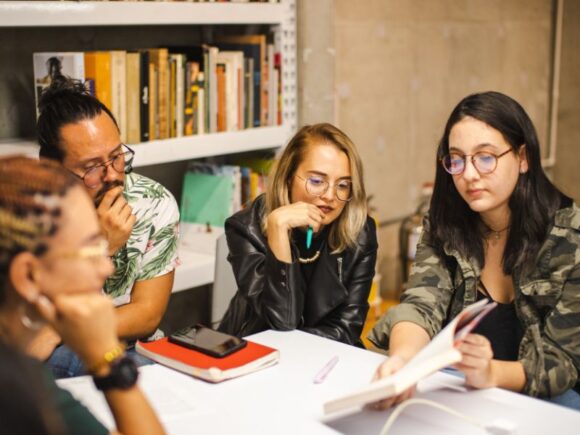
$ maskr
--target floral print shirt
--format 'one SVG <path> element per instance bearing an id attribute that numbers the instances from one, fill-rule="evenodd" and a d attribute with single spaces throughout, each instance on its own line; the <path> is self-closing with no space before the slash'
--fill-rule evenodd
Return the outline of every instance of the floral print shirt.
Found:
<path id="1" fill-rule="evenodd" d="M 125 178 L 124 196 L 136 216 L 136 222 L 126 245 L 117 252 L 112 259 L 116 271 L 106 280 L 103 291 L 113 298 L 115 306 L 120 306 L 131 302 L 131 294 L 133 286 L 136 281 L 148 280 L 171 272 L 178 265 L 177 251 L 179 212 L 177 204 L 173 196 L 165 187 L 153 180 L 131 172 Z"/>

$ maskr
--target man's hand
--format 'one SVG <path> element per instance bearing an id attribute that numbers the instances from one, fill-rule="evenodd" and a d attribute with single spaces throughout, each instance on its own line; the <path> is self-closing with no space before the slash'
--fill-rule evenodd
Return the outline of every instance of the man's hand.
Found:
<path id="1" fill-rule="evenodd" d="M 121 248 L 125 245 L 130 235 L 137 218 L 132 212 L 132 208 L 126 201 L 123 196 L 123 186 L 117 186 L 106 193 L 98 207 L 97 212 L 101 228 L 106 239 L 109 245 L 109 255 L 112 256 Z"/>

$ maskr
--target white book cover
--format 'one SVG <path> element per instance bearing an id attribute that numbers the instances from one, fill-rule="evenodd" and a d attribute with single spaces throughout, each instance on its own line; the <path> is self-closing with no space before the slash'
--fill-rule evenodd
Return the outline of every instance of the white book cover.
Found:
<path id="1" fill-rule="evenodd" d="M 34 85 L 36 101 L 36 107 L 38 108 L 39 99 L 43 90 L 49 86 L 52 81 L 52 77 L 58 74 L 85 82 L 85 77 L 84 52 L 39 52 L 33 54 Z"/>
<path id="2" fill-rule="evenodd" d="M 369 384 L 348 394 L 324 403 L 324 413 L 328 414 L 366 404 L 397 395 L 405 391 L 420 380 L 441 369 L 461 361 L 461 353 L 456 348 L 457 343 L 463 339 L 497 304 L 484 299 L 467 307 L 433 338 L 430 343 L 418 353 L 403 367 L 397 372 L 378 381 Z"/>
<path id="3" fill-rule="evenodd" d="M 227 100 L 226 119 L 227 131 L 237 131 L 242 128 L 239 121 L 240 119 L 240 76 L 243 70 L 243 51 L 219 51 L 217 58 L 217 63 L 226 64 L 226 102 Z"/>

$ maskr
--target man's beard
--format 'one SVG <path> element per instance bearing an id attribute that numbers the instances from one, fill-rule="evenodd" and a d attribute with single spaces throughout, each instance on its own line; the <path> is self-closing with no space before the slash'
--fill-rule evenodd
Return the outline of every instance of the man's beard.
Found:
<path id="1" fill-rule="evenodd" d="M 111 182 L 104 182 L 102 186 L 95 197 L 94 202 L 96 207 L 98 207 L 103 199 L 106 193 L 110 190 L 118 186 L 124 186 L 124 181 L 120 180 L 115 180 Z"/>

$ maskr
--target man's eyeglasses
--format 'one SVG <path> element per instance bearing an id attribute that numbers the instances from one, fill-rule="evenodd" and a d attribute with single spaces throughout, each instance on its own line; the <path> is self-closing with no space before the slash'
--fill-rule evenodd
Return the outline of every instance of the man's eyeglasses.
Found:
<path id="1" fill-rule="evenodd" d="M 297 175 L 295 176 L 305 181 L 305 188 L 308 193 L 313 196 L 320 197 L 326 193 L 330 186 L 329 182 L 323 178 L 318 176 L 310 176 L 305 179 Z M 338 183 L 334 184 L 335 193 L 338 200 L 345 202 L 349 201 L 352 197 L 352 182 L 348 180 L 340 180 Z"/>
<path id="2" fill-rule="evenodd" d="M 109 160 L 91 167 L 81 176 L 79 176 L 87 187 L 91 189 L 95 188 L 101 184 L 106 175 L 109 166 L 111 166 L 116 172 L 128 174 L 132 171 L 132 165 L 135 152 L 129 147 L 123 144 L 122 146 L 127 150 L 119 153 Z"/>
<path id="3" fill-rule="evenodd" d="M 454 152 L 444 156 L 440 160 L 442 165 L 447 172 L 452 175 L 458 175 L 464 172 L 466 165 L 467 158 L 470 158 L 472 163 L 480 174 L 488 174 L 494 171 L 497 166 L 498 159 L 514 150 L 511 148 L 498 155 L 488 152 L 478 152 L 472 155 L 467 155 Z"/>

